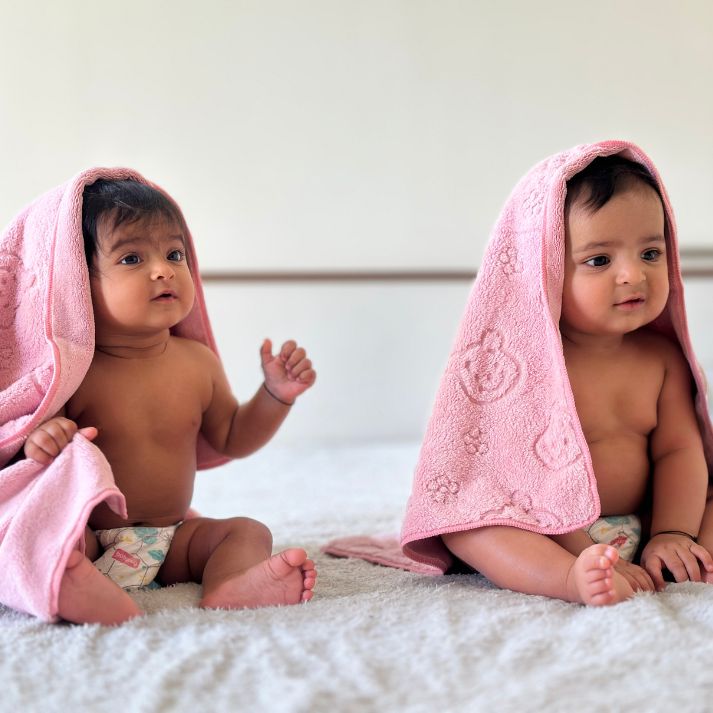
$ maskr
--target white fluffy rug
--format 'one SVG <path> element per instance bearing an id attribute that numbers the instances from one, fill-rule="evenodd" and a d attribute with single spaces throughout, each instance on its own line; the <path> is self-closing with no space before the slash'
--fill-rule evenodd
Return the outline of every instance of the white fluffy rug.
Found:
<path id="1" fill-rule="evenodd" d="M 200 475 L 194 504 L 202 513 L 218 516 L 241 514 L 260 519 L 273 529 L 276 547 L 303 545 L 315 555 L 320 574 L 315 599 L 306 605 L 237 612 L 197 610 L 198 585 L 187 585 L 136 595 L 149 615 L 121 627 L 47 625 L 0 607 L 0 711 L 304 711 L 309 713 L 379 711 L 706 711 L 713 705 L 713 586 L 671 584 L 663 594 L 639 596 L 617 607 L 598 610 L 495 589 L 479 576 L 425 577 L 352 560 L 334 559 L 318 553 L 319 546 L 336 535 L 397 531 L 418 449 L 415 444 L 310 450 L 268 446 L 260 455 Z"/>

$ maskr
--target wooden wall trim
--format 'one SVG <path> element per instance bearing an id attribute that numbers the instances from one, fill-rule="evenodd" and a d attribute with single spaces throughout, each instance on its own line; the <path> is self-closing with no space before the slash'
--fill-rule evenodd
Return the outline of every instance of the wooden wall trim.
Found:
<path id="1" fill-rule="evenodd" d="M 467 282 L 475 279 L 476 271 L 468 270 L 335 270 L 325 269 L 317 271 L 305 270 L 285 271 L 214 271 L 208 270 L 201 273 L 202 280 L 207 283 L 234 282 L 246 283 L 263 282 L 309 282 L 313 283 L 336 282 Z M 683 278 L 695 279 L 713 279 L 713 248 L 696 247 L 681 249 L 680 254 Z"/>
<path id="2" fill-rule="evenodd" d="M 441 270 L 443 271 L 393 270 L 384 271 L 374 270 L 356 270 L 352 271 L 334 270 L 325 270 L 321 271 L 230 271 L 220 272 L 206 271 L 201 274 L 202 281 L 207 283 L 216 282 L 440 282 L 469 281 L 475 278 L 475 272 Z"/>

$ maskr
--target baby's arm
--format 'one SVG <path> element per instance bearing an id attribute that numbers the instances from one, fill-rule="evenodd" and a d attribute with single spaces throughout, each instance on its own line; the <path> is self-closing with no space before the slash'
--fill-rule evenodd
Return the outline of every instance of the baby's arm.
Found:
<path id="1" fill-rule="evenodd" d="M 257 450 L 270 440 L 284 420 L 297 397 L 313 385 L 317 376 L 304 350 L 293 341 L 286 342 L 277 355 L 272 356 L 272 346 L 270 340 L 265 340 L 261 347 L 260 354 L 265 381 L 249 401 L 239 406 L 231 391 L 226 377 L 218 359 L 211 353 L 208 357 L 211 365 L 213 380 L 213 397 L 203 416 L 202 432 L 212 446 L 219 452 L 234 458 L 247 456 Z"/>
<path id="2" fill-rule="evenodd" d="M 666 369 L 657 409 L 658 422 L 651 438 L 651 455 L 653 463 L 653 503 L 651 539 L 642 553 L 641 561 L 659 589 L 664 586 L 661 568 L 666 567 L 678 582 L 686 580 L 701 581 L 699 559 L 708 571 L 713 571 L 713 559 L 707 551 L 692 540 L 698 533 L 705 505 L 708 477 L 700 433 L 691 396 L 691 380 L 689 368 L 680 352 L 667 344 L 665 349 Z"/>
<path id="3" fill-rule="evenodd" d="M 50 464 L 68 444 L 78 432 L 90 440 L 94 439 L 98 433 L 97 428 L 89 427 L 78 429 L 76 422 L 59 415 L 48 420 L 30 433 L 24 446 L 25 456 L 44 465 Z"/>

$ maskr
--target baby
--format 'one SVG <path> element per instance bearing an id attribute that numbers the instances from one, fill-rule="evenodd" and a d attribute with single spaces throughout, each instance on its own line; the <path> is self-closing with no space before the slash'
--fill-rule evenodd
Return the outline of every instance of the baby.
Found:
<path id="1" fill-rule="evenodd" d="M 31 433 L 25 444 L 25 455 L 43 464 L 51 463 L 78 431 L 96 444 L 110 462 L 117 485 L 126 498 L 128 518 L 123 519 L 102 502 L 90 515 L 83 548 L 71 554 L 59 594 L 59 616 L 71 622 L 117 624 L 142 613 L 125 589 L 147 585 L 155 575 L 163 585 L 192 581 L 203 583 L 201 606 L 209 608 L 249 608 L 309 601 L 317 576 L 314 564 L 303 549 L 291 548 L 273 556 L 271 532 L 259 522 L 243 517 L 220 520 L 201 517 L 186 519 L 195 480 L 197 439 L 200 433 L 217 452 L 238 459 L 259 449 L 275 434 L 296 398 L 313 385 L 317 376 L 303 348 L 288 340 L 276 356 L 268 339 L 260 349 L 264 382 L 249 402 L 238 406 L 217 356 L 200 342 L 171 335 L 171 329 L 190 313 L 194 300 L 194 287 L 180 217 L 174 205 L 158 191 L 137 181 L 98 181 L 84 190 L 83 229 L 95 322 L 95 356 L 83 382 L 61 412 Z"/>
<path id="2" fill-rule="evenodd" d="M 565 361 L 581 426 L 590 451 L 603 517 L 642 511 L 647 490 L 652 485 L 651 536 L 642 553 L 639 566 L 620 558 L 618 550 L 609 544 L 595 544 L 589 529 L 552 537 L 503 525 L 442 534 L 443 542 L 452 553 L 504 588 L 594 605 L 612 604 L 626 599 L 636 592 L 663 588 L 665 569 L 678 581 L 713 581 L 713 516 L 705 511 L 708 474 L 693 404 L 691 373 L 678 346 L 646 327 L 664 311 L 669 294 L 664 208 L 655 180 L 643 166 L 616 155 L 598 158 L 568 182 L 565 209 L 566 246 L 560 327 Z"/>

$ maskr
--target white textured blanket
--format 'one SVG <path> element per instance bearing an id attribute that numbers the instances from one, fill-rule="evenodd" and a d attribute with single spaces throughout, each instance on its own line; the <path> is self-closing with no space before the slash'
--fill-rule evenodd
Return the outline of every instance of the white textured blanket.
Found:
<path id="1" fill-rule="evenodd" d="M 277 547 L 302 544 L 315 554 L 320 573 L 316 598 L 306 605 L 241 612 L 210 612 L 197 609 L 198 585 L 182 585 L 137 596 L 150 615 L 118 628 L 48 624 L 0 608 L 0 711 L 267 711 L 271 712 L 456 711 L 705 711 L 713 698 L 713 586 L 672 584 L 663 594 L 639 596 L 614 608 L 595 609 L 498 590 L 477 576 L 426 577 L 353 560 L 333 559 L 318 553 L 318 547 L 330 538 L 362 532 L 398 532 L 418 450 L 418 444 L 295 450 L 271 446 L 250 459 L 200 474 L 194 505 L 207 515 L 245 514 L 266 522 L 273 530 Z"/>

